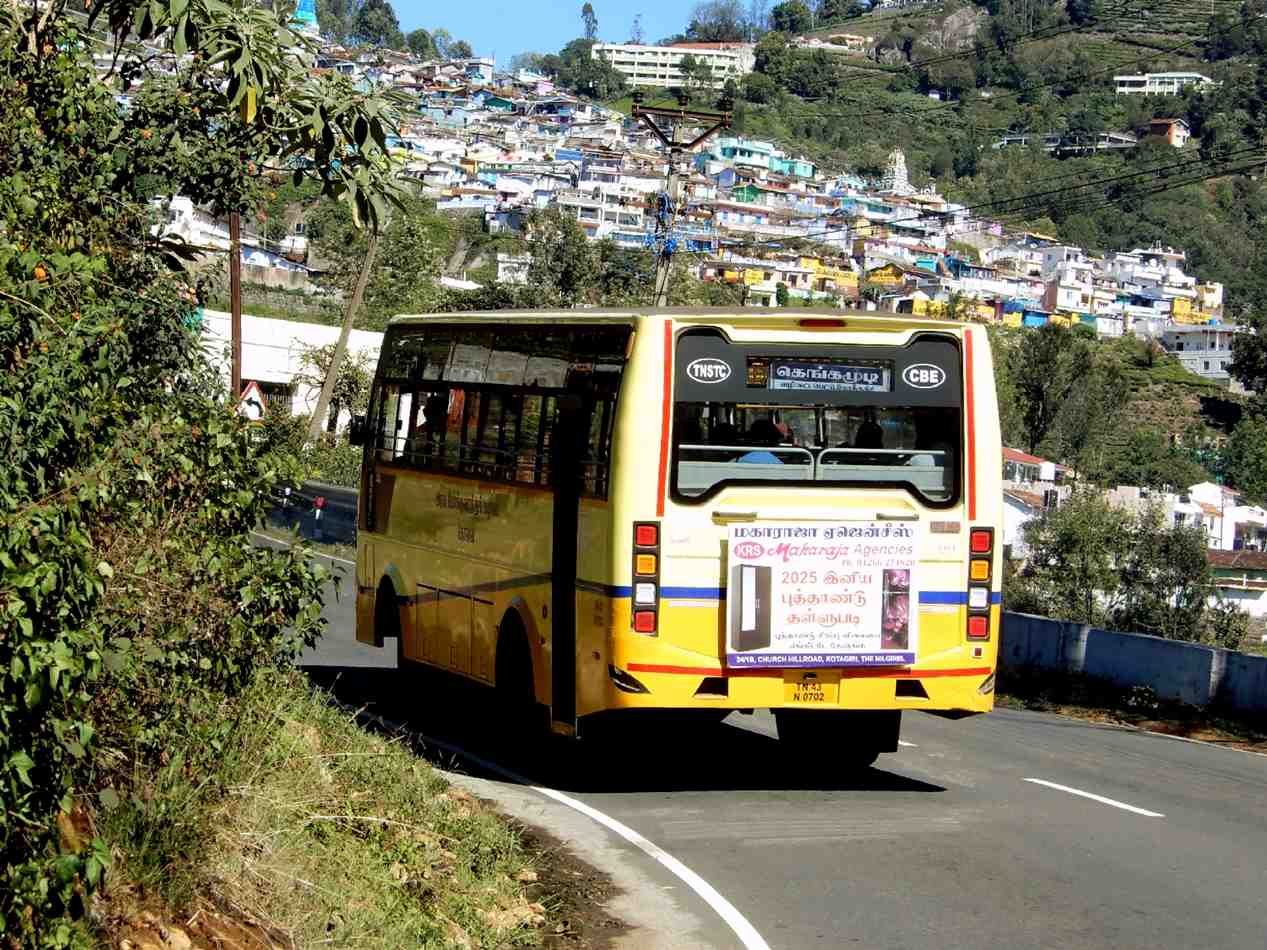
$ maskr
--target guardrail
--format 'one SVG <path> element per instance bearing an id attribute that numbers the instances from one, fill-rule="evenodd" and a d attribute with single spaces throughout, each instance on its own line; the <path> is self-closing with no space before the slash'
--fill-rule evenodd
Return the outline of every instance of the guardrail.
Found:
<path id="1" fill-rule="evenodd" d="M 1123 687 L 1148 686 L 1161 698 L 1177 700 L 1198 707 L 1212 706 L 1236 712 L 1258 715 L 1267 714 L 1267 658 L 1188 642 L 1169 640 L 1144 634 L 1110 631 L 1075 623 L 1022 614 L 1004 612 L 999 655 L 999 667 L 1040 669 L 1098 677 Z"/>
<path id="2" fill-rule="evenodd" d="M 356 544 L 358 493 L 356 489 L 317 482 L 307 482 L 276 497 L 269 515 L 270 524 L 296 531 L 305 539 L 327 543 Z"/>

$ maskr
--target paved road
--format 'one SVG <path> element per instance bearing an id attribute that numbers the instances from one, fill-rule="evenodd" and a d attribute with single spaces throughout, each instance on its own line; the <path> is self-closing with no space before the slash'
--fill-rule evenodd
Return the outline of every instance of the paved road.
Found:
<path id="1" fill-rule="evenodd" d="M 673 730 L 616 743 L 601 759 L 561 742 L 510 751 L 451 711 L 462 707 L 442 677 L 402 678 L 394 669 L 394 645 L 380 652 L 353 643 L 351 602 L 345 599 L 327 609 L 332 631 L 306 661 L 316 676 L 355 702 L 367 702 L 425 733 L 447 739 L 602 810 L 669 851 L 730 899 L 775 950 L 822 947 L 913 948 L 1261 948 L 1267 945 L 1267 758 L 1047 715 L 1005 710 L 959 722 L 908 713 L 903 731 L 904 747 L 845 787 L 817 775 L 812 762 L 790 760 L 780 752 L 769 715 L 735 716 L 701 737 Z M 716 928 L 708 937 L 719 947 L 738 946 L 736 938 L 704 904 L 682 889 L 690 911 Z"/>

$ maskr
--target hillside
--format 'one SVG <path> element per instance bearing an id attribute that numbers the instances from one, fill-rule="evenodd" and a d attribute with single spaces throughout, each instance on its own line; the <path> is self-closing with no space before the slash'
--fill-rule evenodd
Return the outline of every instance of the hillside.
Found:
<path id="1" fill-rule="evenodd" d="M 1267 60 L 1267 30 L 1256 6 L 1225 0 L 1210 2 L 1102 0 L 1099 12 L 1077 24 L 1070 17 L 1082 3 L 1039 5 L 1022 0 L 951 1 L 902 11 L 873 13 L 827 25 L 811 34 L 825 40 L 845 32 L 876 39 L 868 56 L 794 47 L 784 34 L 768 34 L 757 46 L 757 71 L 740 85 L 735 117 L 738 130 L 805 154 L 826 169 L 879 177 L 892 147 L 902 147 L 914 185 L 936 184 L 941 192 L 1008 226 L 1038 230 L 1099 252 L 1160 242 L 1187 250 L 1192 271 L 1227 285 L 1230 315 L 1246 318 L 1267 295 L 1267 196 L 1254 174 L 1261 168 L 1260 118 L 1267 110 L 1267 68 L 1260 81 L 1258 63 Z M 1116 95 L 1113 77 L 1118 72 L 1201 72 L 1219 84 L 1175 96 Z M 1184 118 L 1194 137 L 1183 150 L 1146 135 L 1150 119 Z M 1051 154 L 1034 145 L 999 147 L 1004 135 L 1057 135 L 1060 150 Z M 1099 133 L 1139 134 L 1139 145 L 1117 151 L 1094 151 Z"/>

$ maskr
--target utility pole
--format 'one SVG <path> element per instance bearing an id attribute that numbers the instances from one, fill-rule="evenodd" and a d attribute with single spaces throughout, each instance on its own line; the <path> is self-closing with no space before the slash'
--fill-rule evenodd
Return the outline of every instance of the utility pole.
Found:
<path id="1" fill-rule="evenodd" d="M 721 112 L 688 110 L 689 97 L 679 93 L 679 109 L 642 106 L 643 95 L 641 90 L 634 90 L 632 114 L 635 119 L 641 119 L 668 150 L 668 166 L 664 193 L 656 208 L 656 241 L 657 257 L 654 302 L 655 307 L 667 307 L 672 258 L 677 247 L 673 234 L 680 207 L 681 193 L 678 163 L 683 153 L 689 153 L 721 129 L 731 127 L 733 102 L 727 96 L 720 101 Z M 678 125 L 688 120 L 707 126 L 704 131 L 689 141 L 679 141 L 677 137 Z M 655 118 L 673 120 L 668 133 L 656 123 Z"/>
<path id="2" fill-rule="evenodd" d="M 240 252 L 240 213 L 235 209 L 229 216 L 231 327 L 231 382 L 232 398 L 235 404 L 242 396 L 242 320 L 241 297 Z"/>

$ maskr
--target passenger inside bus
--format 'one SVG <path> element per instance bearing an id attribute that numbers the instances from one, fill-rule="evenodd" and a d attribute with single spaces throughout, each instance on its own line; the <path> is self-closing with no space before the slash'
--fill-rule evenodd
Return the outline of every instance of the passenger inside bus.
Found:
<path id="1" fill-rule="evenodd" d="M 884 431 L 877 421 L 875 410 L 868 407 L 865 411 L 864 421 L 859 427 L 854 439 L 853 448 L 876 450 L 884 448 Z"/>
<path id="2" fill-rule="evenodd" d="M 749 429 L 746 440 L 750 445 L 776 447 L 783 441 L 783 436 L 774 422 L 768 417 L 763 417 L 755 421 Z M 739 457 L 736 461 L 740 463 L 755 464 L 782 464 L 782 460 L 772 452 L 756 450 L 747 453 Z"/>

